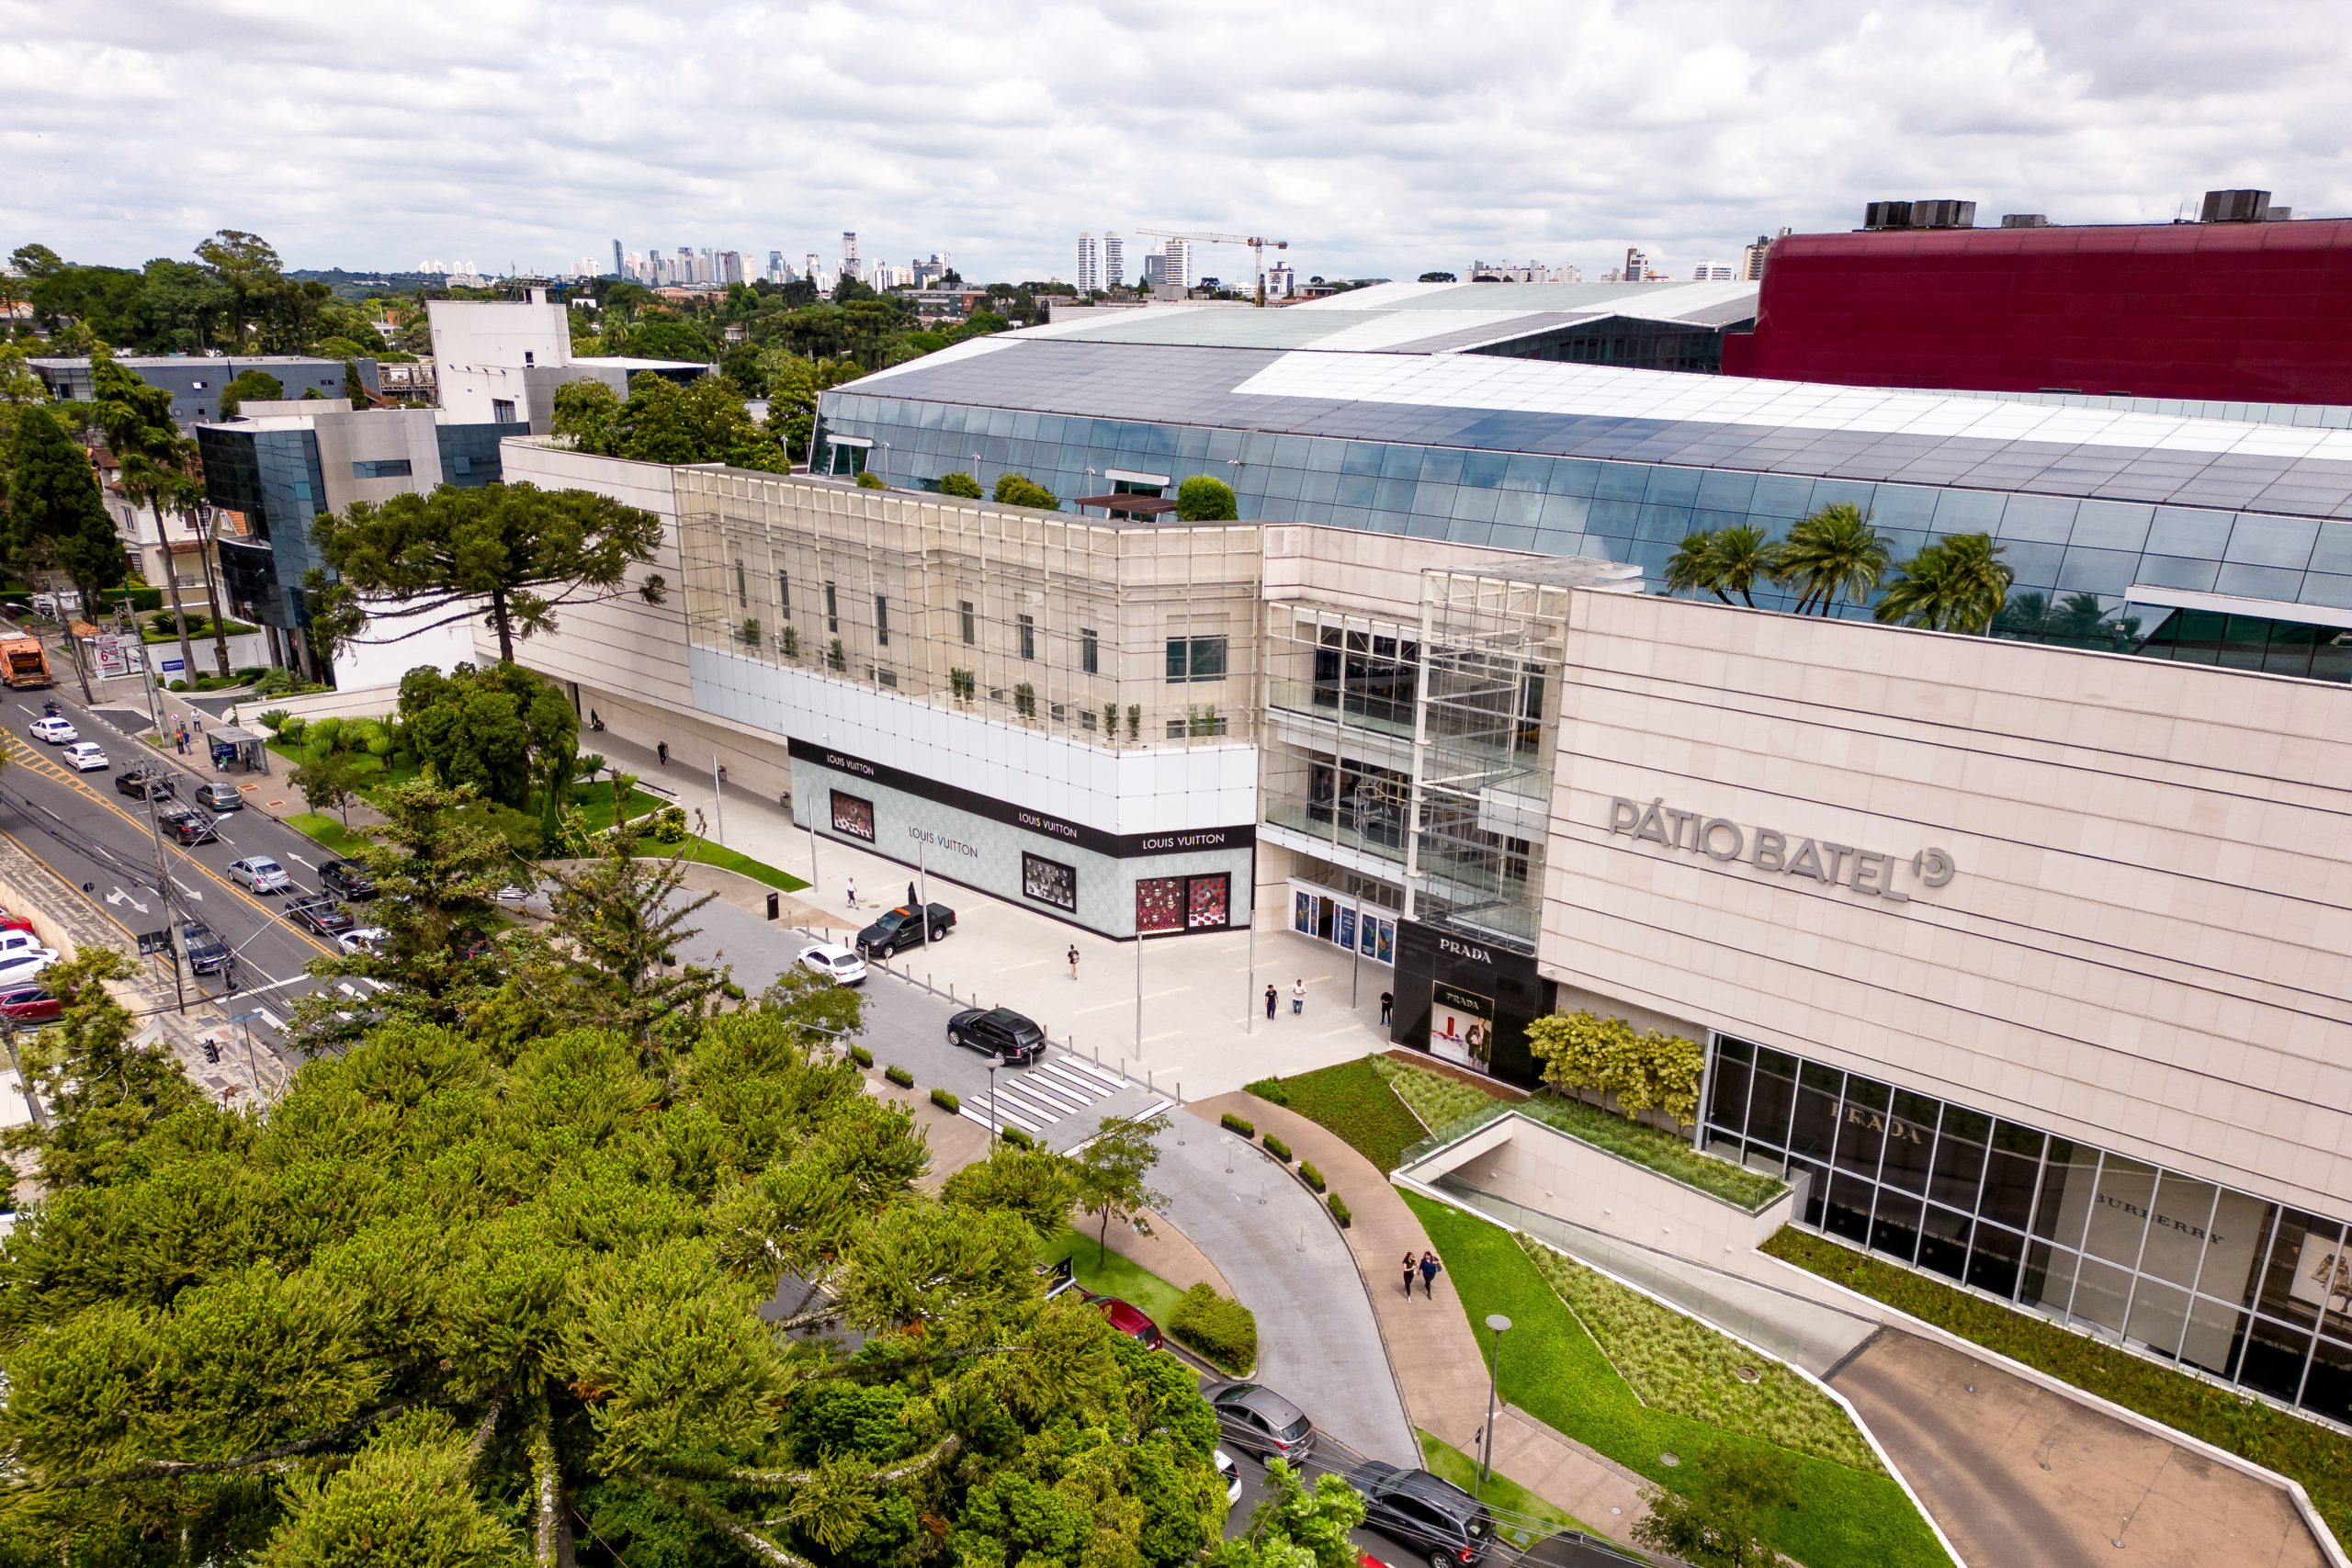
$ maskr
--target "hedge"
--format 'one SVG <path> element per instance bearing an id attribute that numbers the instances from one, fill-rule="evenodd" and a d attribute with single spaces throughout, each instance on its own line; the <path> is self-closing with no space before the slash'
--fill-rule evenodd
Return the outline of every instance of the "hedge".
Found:
<path id="1" fill-rule="evenodd" d="M 1261 1142 L 1266 1151 L 1286 1165 L 1292 1160 L 1293 1153 L 1286 1142 L 1272 1133 L 1268 1133 Z"/>
<path id="2" fill-rule="evenodd" d="M 874 1058 L 870 1050 L 861 1045 L 853 1044 L 848 1047 L 849 1056 L 861 1067 L 870 1068 L 874 1064 Z"/>
<path id="3" fill-rule="evenodd" d="M 897 1065 L 892 1065 L 885 1068 L 884 1076 L 887 1079 L 901 1088 L 911 1089 L 915 1085 L 914 1077 L 910 1070 Z"/>
<path id="4" fill-rule="evenodd" d="M 960 1097 L 944 1088 L 934 1087 L 930 1092 L 930 1099 L 933 1104 L 952 1114 L 960 1111 Z"/>
<path id="5" fill-rule="evenodd" d="M 1036 1146 L 1036 1142 L 1031 1135 L 1019 1127 L 1007 1122 L 1000 1129 L 1000 1137 L 1006 1143 L 1023 1150 L 1032 1149 Z"/>
<path id="6" fill-rule="evenodd" d="M 1253 1122 L 1232 1112 L 1226 1112 L 1220 1116 L 1220 1125 L 1226 1129 L 1246 1137 L 1255 1137 L 1256 1130 Z"/>
<path id="7" fill-rule="evenodd" d="M 1351 1222 L 1351 1214 L 1343 1199 L 1336 1192 L 1329 1197 L 1329 1209 L 1333 1218 L 1340 1227 L 1343 1229 L 1348 1228 Z"/>
<path id="8" fill-rule="evenodd" d="M 1298 1166 L 1298 1173 L 1310 1188 L 1319 1193 L 1326 1190 L 1326 1178 L 1312 1162 L 1301 1159 Z"/>
<path id="9" fill-rule="evenodd" d="M 1255 1364 L 1258 1333 L 1253 1314 L 1238 1303 L 1219 1295 L 1210 1284 L 1199 1283 L 1189 1289 L 1169 1325 L 1169 1332 L 1180 1341 L 1192 1347 L 1221 1370 L 1237 1376 L 1246 1374 Z"/>

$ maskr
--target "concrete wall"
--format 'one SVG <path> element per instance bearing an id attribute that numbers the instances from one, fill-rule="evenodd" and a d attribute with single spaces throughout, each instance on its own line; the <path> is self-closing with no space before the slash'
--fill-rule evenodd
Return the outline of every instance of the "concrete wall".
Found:
<path id="1" fill-rule="evenodd" d="M 1566 663 L 1541 959 L 1551 978 L 2321 1212 L 2341 1212 L 2352 1176 L 2352 687 L 1670 600 L 1589 592 L 1577 595 Z M 1622 801 L 1679 808 L 1733 824 L 1751 852 L 1759 829 L 1888 856 L 1874 876 L 1907 903 L 1856 889 L 1850 855 L 1837 886 L 1611 830 Z M 1943 850 L 1957 870 L 1944 886 L 1925 886 L 1913 857 Z"/>

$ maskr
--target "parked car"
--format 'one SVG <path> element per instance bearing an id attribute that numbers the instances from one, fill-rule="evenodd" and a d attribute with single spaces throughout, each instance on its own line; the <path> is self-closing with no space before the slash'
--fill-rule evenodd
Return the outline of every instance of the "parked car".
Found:
<path id="1" fill-rule="evenodd" d="M 801 965 L 842 986 L 862 985 L 867 976 L 867 964 L 857 953 L 839 943 L 820 942 L 803 949 L 797 957 Z"/>
<path id="2" fill-rule="evenodd" d="M 34 929 L 28 919 L 12 913 L 4 908 L 0 908 L 0 931 L 15 931 L 29 932 Z"/>
<path id="3" fill-rule="evenodd" d="M 1229 1507 L 1239 1503 L 1242 1491 L 1241 1478 L 1238 1463 L 1227 1451 L 1221 1448 L 1215 1450 L 1213 1457 L 1216 1472 L 1223 1484 Z"/>
<path id="4" fill-rule="evenodd" d="M 101 771 L 110 768 L 110 762 L 102 748 L 94 742 L 78 740 L 64 746 L 62 754 L 62 760 L 78 772 Z"/>
<path id="5" fill-rule="evenodd" d="M 117 774 L 113 785 L 119 793 L 131 798 L 163 800 L 175 798 L 176 783 L 165 769 L 151 764 L 146 766 L 131 768 Z"/>
<path id="6" fill-rule="evenodd" d="M 22 1029 L 54 1021 L 62 1016 L 62 1002 L 43 985 L 17 983 L 0 990 L 0 1018 L 12 1027 Z"/>
<path id="7" fill-rule="evenodd" d="M 319 878 L 323 890 L 346 899 L 365 900 L 377 897 L 378 889 L 372 877 L 360 863 L 345 860 L 331 860 L 319 866 Z"/>
<path id="8" fill-rule="evenodd" d="M 35 721 L 28 727 L 28 733 L 38 739 L 50 744 L 61 746 L 79 739 L 78 731 L 70 721 L 61 716 L 48 716 Z"/>
<path id="9" fill-rule="evenodd" d="M 1295 1463 L 1312 1455 L 1317 1433 L 1306 1414 L 1290 1400 L 1258 1383 L 1242 1382 L 1227 1383 L 1211 1392 L 1208 1397 L 1226 1443 L 1262 1458 L 1280 1457 Z"/>
<path id="10" fill-rule="evenodd" d="M 345 954 L 379 953 L 388 937 L 387 931 L 379 927 L 362 927 L 338 932 L 334 939 Z"/>
<path id="11" fill-rule="evenodd" d="M 1365 1525 L 1425 1554 L 1432 1568 L 1482 1562 L 1496 1541 L 1493 1519 L 1487 1506 L 1463 1489 L 1426 1470 L 1403 1468 L 1379 1461 L 1365 1461 L 1347 1473 L 1346 1480 L 1366 1499 Z"/>
<path id="12" fill-rule="evenodd" d="M 196 802 L 216 812 L 221 812 L 243 809 L 244 804 L 242 795 L 235 786 L 222 782 L 211 781 L 199 784 L 194 793 Z"/>
<path id="13" fill-rule="evenodd" d="M 64 615 L 79 614 L 82 606 L 81 594 L 75 590 L 56 590 L 37 592 L 32 595 L 30 608 L 35 615 L 51 618 L 58 618 Z"/>
<path id="14" fill-rule="evenodd" d="M 292 886 L 290 876 L 275 859 L 266 856 L 244 857 L 231 863 L 227 869 L 230 877 L 254 894 L 263 895 L 289 889 Z"/>
<path id="15" fill-rule="evenodd" d="M 183 846 L 191 846 L 216 840 L 219 836 L 212 818 L 203 812 L 190 807 L 171 807 L 158 811 L 158 820 L 164 831 Z"/>
<path id="16" fill-rule="evenodd" d="M 28 931 L 0 931 L 0 984 L 16 984 L 29 981 L 56 961 L 58 953 L 41 943 L 40 938 Z"/>
<path id="17" fill-rule="evenodd" d="M 183 921 L 179 932 L 179 947 L 192 973 L 202 975 L 219 971 L 232 962 L 232 951 L 221 938 L 201 920 Z"/>
<path id="18" fill-rule="evenodd" d="M 924 918 L 911 904 L 891 909 L 856 933 L 855 947 L 868 958 L 886 957 L 923 940 Z M 926 905 L 930 941 L 941 941 L 956 925 L 956 915 L 951 908 L 935 902 Z"/>
<path id="19" fill-rule="evenodd" d="M 1136 1307 L 1121 1298 L 1082 1291 L 1083 1297 L 1099 1311 L 1110 1326 L 1141 1343 L 1146 1348 L 1157 1350 L 1163 1347 L 1163 1335 L 1154 1320 Z"/>
<path id="20" fill-rule="evenodd" d="M 1031 1064 L 1041 1058 L 1045 1048 L 1045 1032 L 1033 1021 L 1008 1009 L 967 1009 L 951 1015 L 945 1033 L 950 1043 L 980 1051 L 1010 1066 Z"/>
<path id="21" fill-rule="evenodd" d="M 332 897 L 312 896 L 288 901 L 282 911 L 289 920 L 322 937 L 333 937 L 356 926 L 355 919 Z"/>

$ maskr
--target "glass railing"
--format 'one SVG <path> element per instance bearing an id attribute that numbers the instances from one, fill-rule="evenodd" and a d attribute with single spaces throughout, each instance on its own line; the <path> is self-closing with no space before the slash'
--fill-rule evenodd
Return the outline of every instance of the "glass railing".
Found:
<path id="1" fill-rule="evenodd" d="M 1359 826 L 1353 813 L 1342 811 L 1336 825 L 1331 807 L 1315 807 L 1295 801 L 1266 800 L 1261 807 L 1263 821 L 1307 834 L 1319 842 L 1357 851 L 1402 864 L 1405 858 L 1405 832 L 1401 818 L 1385 818 Z"/>
<path id="2" fill-rule="evenodd" d="M 1272 680 L 1268 688 L 1270 707 L 1327 721 L 1338 720 L 1349 728 L 1363 729 L 1409 741 L 1415 729 L 1412 704 L 1393 699 L 1360 697 L 1351 693 L 1343 705 L 1336 687 L 1316 682 Z"/>

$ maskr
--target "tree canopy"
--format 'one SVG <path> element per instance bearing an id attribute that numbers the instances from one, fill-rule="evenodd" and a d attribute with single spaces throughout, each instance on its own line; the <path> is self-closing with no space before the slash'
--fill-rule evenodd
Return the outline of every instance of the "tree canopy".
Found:
<path id="1" fill-rule="evenodd" d="M 1177 490 L 1177 516 L 1181 522 L 1232 521 L 1238 517 L 1236 492 L 1224 481 L 1211 475 L 1197 475 L 1185 479 Z"/>
<path id="2" fill-rule="evenodd" d="M 496 483 L 469 490 L 441 486 L 426 495 L 404 494 L 379 503 L 356 502 L 343 514 L 322 514 L 312 536 L 335 578 L 313 571 L 306 584 L 313 608 L 313 633 L 332 645 L 362 639 L 370 608 L 401 611 L 422 621 L 392 640 L 479 615 L 497 637 L 501 660 L 512 662 L 518 640 L 554 629 L 560 608 L 635 594 L 654 604 L 667 596 L 664 578 L 649 574 L 633 589 L 626 581 L 631 569 L 651 559 L 662 537 L 656 515 L 596 492 L 574 490 L 543 491 L 524 483 Z"/>
<path id="3" fill-rule="evenodd" d="M 1899 566 L 1874 614 L 1877 620 L 1951 632 L 1984 634 L 2002 608 L 2014 575 L 1999 558 L 2005 547 L 1982 532 L 1953 536 L 1932 542 Z"/>
<path id="4" fill-rule="evenodd" d="M 1060 501 L 1051 491 L 1021 474 L 1008 471 L 1001 476 L 993 489 L 992 499 L 999 503 L 1027 506 L 1049 510 L 1058 510 Z"/>
<path id="5" fill-rule="evenodd" d="M 789 463 L 774 433 L 751 420 L 741 389 L 724 377 L 705 377 L 685 387 L 651 373 L 641 373 L 632 379 L 630 394 L 625 401 L 601 382 L 579 381 L 559 387 L 554 399 L 553 434 L 570 438 L 580 450 L 632 459 L 665 463 L 719 463 L 775 472 L 789 471 Z"/>
<path id="6" fill-rule="evenodd" d="M 528 809 L 571 782 L 577 755 L 578 717 L 558 689 L 541 677 L 509 662 L 481 667 L 461 662 L 446 675 L 431 665 L 411 669 L 400 682 L 398 709 L 407 741 L 437 779 L 517 811 Z"/>
<path id="7" fill-rule="evenodd" d="M 283 383 L 274 375 L 263 370 L 250 368 L 239 372 L 229 380 L 221 389 L 217 412 L 220 419 L 235 418 L 245 401 L 271 401 L 283 400 L 285 396 Z"/>

